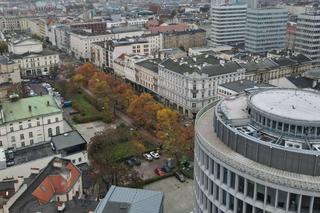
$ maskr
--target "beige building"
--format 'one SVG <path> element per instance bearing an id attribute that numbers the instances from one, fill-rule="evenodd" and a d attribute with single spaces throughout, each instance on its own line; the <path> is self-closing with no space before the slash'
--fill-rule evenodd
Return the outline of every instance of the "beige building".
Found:
<path id="1" fill-rule="evenodd" d="M 246 79 L 259 83 L 270 83 L 271 80 L 278 79 L 289 75 L 296 74 L 301 74 L 311 69 L 312 65 L 311 59 L 301 54 L 297 54 L 299 55 L 295 55 L 288 57 L 281 57 L 272 59 L 270 58 L 264 58 L 260 59 L 250 62 L 246 63 L 242 63 L 241 66 L 246 69 Z"/>
<path id="2" fill-rule="evenodd" d="M 190 48 L 195 47 L 199 47 L 206 46 L 206 31 L 202 29 L 198 29 L 194 30 L 190 30 L 178 32 L 173 32 L 163 33 L 163 47 L 164 49 L 169 48 L 182 48 L 186 51 Z"/>
<path id="3" fill-rule="evenodd" d="M 158 95 L 159 93 L 159 82 L 158 66 L 161 61 L 160 59 L 149 59 L 141 61 L 135 64 L 136 75 L 137 77 L 137 82 L 136 82 L 141 88 L 144 92 L 148 92 L 154 95 Z"/>
<path id="4" fill-rule="evenodd" d="M 20 71 L 19 66 L 18 64 L 12 61 L 5 57 L 0 57 L 0 100 L 2 101 L 7 99 L 10 94 L 10 90 L 13 89 L 14 86 L 20 83 L 21 83 Z"/>

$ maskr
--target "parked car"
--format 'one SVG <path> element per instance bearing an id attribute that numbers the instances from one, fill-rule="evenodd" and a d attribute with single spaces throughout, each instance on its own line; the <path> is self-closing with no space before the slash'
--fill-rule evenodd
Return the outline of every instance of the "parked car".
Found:
<path id="1" fill-rule="evenodd" d="M 32 90 L 30 90 L 29 95 L 32 96 L 37 96 L 37 94 Z"/>
<path id="2" fill-rule="evenodd" d="M 151 161 L 153 160 L 153 158 L 150 154 L 146 153 L 144 154 L 143 155 L 143 156 L 146 160 Z"/>
<path id="3" fill-rule="evenodd" d="M 126 163 L 130 166 L 140 166 L 141 164 L 140 160 L 139 160 L 135 158 L 131 158 L 127 160 Z"/>
<path id="4" fill-rule="evenodd" d="M 160 156 L 158 152 L 152 151 L 151 150 L 150 154 L 153 158 L 158 159 L 160 158 Z"/>
<path id="5" fill-rule="evenodd" d="M 163 172 L 162 169 L 159 167 L 158 167 L 154 170 L 155 174 L 157 174 L 159 176 L 164 176 L 165 174 L 164 170 Z"/>
<path id="6" fill-rule="evenodd" d="M 175 177 L 181 182 L 185 182 L 185 178 L 183 174 L 182 173 L 177 171 L 175 174 Z"/>
<path id="7" fill-rule="evenodd" d="M 169 165 L 165 164 L 162 166 L 162 172 L 163 170 L 166 174 L 167 173 L 171 172 L 171 169 L 167 166 Z"/>
<path id="8" fill-rule="evenodd" d="M 15 165 L 15 162 L 12 160 L 6 162 L 7 167 L 9 167 Z"/>
<path id="9" fill-rule="evenodd" d="M 7 161 L 14 160 L 15 156 L 14 150 L 12 149 L 8 149 L 6 152 L 6 157 Z"/>

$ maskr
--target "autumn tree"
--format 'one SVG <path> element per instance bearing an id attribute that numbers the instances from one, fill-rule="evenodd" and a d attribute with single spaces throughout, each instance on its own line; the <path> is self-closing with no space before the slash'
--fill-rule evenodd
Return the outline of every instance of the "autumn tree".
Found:
<path id="1" fill-rule="evenodd" d="M 147 128 L 154 128 L 156 127 L 156 123 L 157 113 L 161 108 L 162 110 L 162 105 L 161 105 L 155 101 L 151 95 L 147 93 L 143 93 L 139 96 L 134 96 L 131 101 L 128 110 L 129 115 L 131 116 L 138 125 L 143 126 Z"/>
<path id="2" fill-rule="evenodd" d="M 90 63 L 85 63 L 76 70 L 76 75 L 78 74 L 82 76 L 83 78 L 81 84 L 82 82 L 82 86 L 87 87 L 89 81 L 97 71 L 94 66 Z"/>
<path id="3" fill-rule="evenodd" d="M 104 102 L 103 117 L 103 121 L 107 123 L 110 123 L 112 120 L 112 111 L 111 113 L 109 98 L 107 97 L 105 97 Z"/>
<path id="4" fill-rule="evenodd" d="M 8 46 L 6 42 L 4 41 L 0 41 L 0 54 L 3 55 L 3 54 L 8 52 Z"/>
<path id="5" fill-rule="evenodd" d="M 179 121 L 180 115 L 176 112 L 168 108 L 164 108 L 164 109 L 157 111 L 157 137 L 161 140 L 163 144 L 163 148 L 170 154 L 168 155 L 174 156 L 178 160 L 181 154 L 184 154 L 188 152 L 192 152 L 193 148 L 193 137 L 194 131 L 192 126 L 184 127 Z"/>
<path id="6" fill-rule="evenodd" d="M 118 161 L 127 156 L 124 155 L 137 155 L 144 151 L 144 147 L 142 143 L 132 138 L 130 131 L 125 127 L 118 127 L 117 129 L 105 131 L 95 135 L 92 139 L 88 149 L 88 153 L 90 161 L 99 175 L 110 185 L 125 185 L 129 182 L 136 182 L 140 181 L 140 177 L 136 171 L 130 168 L 129 168 Z M 119 153 L 125 154 L 120 156 L 119 157 Z"/>
<path id="7" fill-rule="evenodd" d="M 106 80 L 106 74 L 101 72 L 95 72 L 88 82 L 88 89 L 95 94 L 97 98 L 100 98 L 105 97 L 108 92 L 109 88 L 108 82 Z"/>

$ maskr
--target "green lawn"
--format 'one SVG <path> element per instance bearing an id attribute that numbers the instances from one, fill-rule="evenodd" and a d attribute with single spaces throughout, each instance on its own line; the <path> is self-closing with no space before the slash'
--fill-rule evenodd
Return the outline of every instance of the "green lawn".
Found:
<path id="1" fill-rule="evenodd" d="M 87 115 L 85 116 L 93 115 L 99 113 L 99 111 L 92 105 L 88 102 L 82 94 L 76 94 L 72 99 L 74 103 L 77 103 L 80 111 L 81 113 Z"/>
<path id="2" fill-rule="evenodd" d="M 73 107 L 74 108 L 80 111 L 80 114 L 74 116 L 73 119 L 76 123 L 85 123 L 99 120 L 103 120 L 103 113 L 99 112 L 83 95 L 84 94 L 77 94 L 72 97 Z"/>

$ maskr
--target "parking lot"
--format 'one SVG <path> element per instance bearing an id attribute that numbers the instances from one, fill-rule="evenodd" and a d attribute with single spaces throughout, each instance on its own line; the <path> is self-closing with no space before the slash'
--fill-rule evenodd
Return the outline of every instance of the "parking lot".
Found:
<path id="1" fill-rule="evenodd" d="M 141 176 L 143 180 L 149 179 L 157 176 L 154 171 L 154 169 L 158 167 L 162 167 L 165 162 L 166 162 L 167 158 L 161 155 L 159 159 L 155 159 L 151 161 L 146 161 L 144 158 L 141 162 L 141 165 L 137 167 L 135 167 L 135 169 Z"/>
<path id="2" fill-rule="evenodd" d="M 193 180 L 187 179 L 187 181 L 183 183 L 179 182 L 175 177 L 170 177 L 165 179 L 164 179 L 151 184 L 145 186 L 144 189 L 159 191 L 164 192 L 165 197 L 164 200 L 164 212 L 167 213 L 189 213 L 193 211 Z"/>

